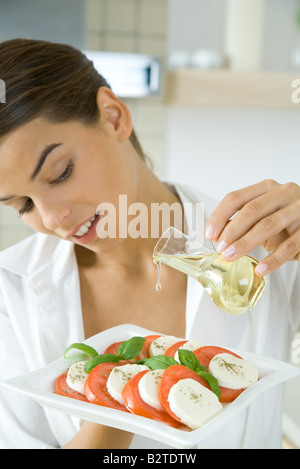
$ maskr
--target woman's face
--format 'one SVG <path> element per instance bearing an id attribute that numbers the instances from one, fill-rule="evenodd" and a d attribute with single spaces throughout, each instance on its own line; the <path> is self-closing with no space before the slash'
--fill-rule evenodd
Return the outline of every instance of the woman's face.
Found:
<path id="1" fill-rule="evenodd" d="M 112 107 L 101 115 L 100 123 L 94 126 L 86 126 L 78 122 L 52 123 L 42 118 L 35 119 L 10 134 L 0 141 L 0 201 L 18 211 L 25 222 L 35 230 L 75 242 L 97 252 L 103 240 L 99 239 L 96 232 L 96 226 L 100 217 L 96 215 L 97 207 L 100 203 L 107 202 L 114 204 L 118 213 L 119 193 L 127 196 L 128 204 L 135 202 L 137 197 L 138 183 L 134 152 L 126 137 L 131 131 L 124 129 L 121 113 Z"/>

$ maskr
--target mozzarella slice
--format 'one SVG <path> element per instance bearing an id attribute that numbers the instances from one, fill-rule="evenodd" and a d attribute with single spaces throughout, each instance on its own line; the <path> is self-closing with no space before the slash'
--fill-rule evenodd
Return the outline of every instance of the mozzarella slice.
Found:
<path id="1" fill-rule="evenodd" d="M 138 373 L 144 370 L 150 370 L 147 366 L 143 365 L 133 364 L 128 364 L 120 366 L 113 368 L 110 374 L 106 386 L 108 391 L 111 396 L 120 403 L 124 405 L 124 401 L 122 396 L 122 392 L 125 385 L 129 380 Z"/>
<path id="2" fill-rule="evenodd" d="M 193 379 L 187 378 L 178 381 L 170 390 L 168 400 L 171 411 L 180 419 L 182 423 L 193 429 L 197 429 L 201 427 L 214 417 L 221 412 L 223 408 L 216 395 L 211 391 Z"/>
<path id="3" fill-rule="evenodd" d="M 210 362 L 209 367 L 209 372 L 217 379 L 220 386 L 232 389 L 246 389 L 258 380 L 258 369 L 254 364 L 246 360 L 237 358 L 230 354 L 226 353 L 217 354 Z"/>
<path id="4" fill-rule="evenodd" d="M 145 403 L 158 410 L 163 410 L 163 406 L 162 408 L 159 397 L 159 389 L 162 376 L 165 370 L 162 369 L 150 371 L 143 376 L 138 383 L 138 387 L 139 393 L 142 399 Z"/>
<path id="5" fill-rule="evenodd" d="M 163 355 L 166 351 L 169 348 L 176 343 L 183 340 L 174 336 L 162 336 L 152 341 L 152 342 L 150 346 L 149 351 L 150 356 Z"/>
<path id="6" fill-rule="evenodd" d="M 89 374 L 84 371 L 87 361 L 81 361 L 73 364 L 69 369 L 67 375 L 66 382 L 70 388 L 78 392 L 83 395 L 85 395 L 84 390 L 84 384 L 89 375 Z"/>
<path id="7" fill-rule="evenodd" d="M 196 340 L 189 340 L 184 344 L 181 346 L 180 346 L 178 350 L 185 349 L 183 350 L 188 350 L 193 352 L 195 350 L 206 345 L 206 344 L 203 343 Z M 177 350 L 174 356 L 174 359 L 179 362 L 178 352 Z"/>

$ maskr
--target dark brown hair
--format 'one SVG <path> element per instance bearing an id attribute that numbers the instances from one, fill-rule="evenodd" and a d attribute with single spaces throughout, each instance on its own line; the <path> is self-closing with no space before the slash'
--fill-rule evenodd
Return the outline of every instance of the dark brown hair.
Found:
<path id="1" fill-rule="evenodd" d="M 95 124 L 100 117 L 95 95 L 101 86 L 111 87 L 106 81 L 95 69 L 92 62 L 79 50 L 69 45 L 53 43 L 47 41 L 27 39 L 13 39 L 0 43 L 0 78 L 5 81 L 6 93 L 6 104 L 0 104 L 0 138 L 37 117 L 43 117 L 53 122 L 80 121 L 86 124 Z M 133 130 L 129 140 L 143 160 L 147 159 Z"/>

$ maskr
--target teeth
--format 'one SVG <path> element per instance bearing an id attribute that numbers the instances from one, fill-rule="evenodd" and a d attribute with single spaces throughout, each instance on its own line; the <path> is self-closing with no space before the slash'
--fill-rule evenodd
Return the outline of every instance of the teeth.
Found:
<path id="1" fill-rule="evenodd" d="M 75 235 L 75 236 L 79 236 L 79 237 L 84 235 L 88 232 L 89 228 L 87 226 L 83 225 L 82 225 Z"/>
<path id="2" fill-rule="evenodd" d="M 96 215 L 91 218 L 91 219 L 81 226 L 77 232 L 76 231 L 75 236 L 79 236 L 78 237 L 85 235 L 89 230 L 89 229 L 96 217 Z"/>

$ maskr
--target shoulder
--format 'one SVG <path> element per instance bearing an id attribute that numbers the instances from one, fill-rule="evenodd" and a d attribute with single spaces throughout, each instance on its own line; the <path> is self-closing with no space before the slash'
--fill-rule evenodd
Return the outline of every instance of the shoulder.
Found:
<path id="1" fill-rule="evenodd" d="M 214 198 L 203 192 L 197 188 L 190 186 L 179 184 L 175 184 L 176 189 L 178 194 L 180 198 L 183 203 L 199 203 L 204 205 L 205 213 L 210 214 L 216 208 L 219 202 L 218 200 Z"/>

